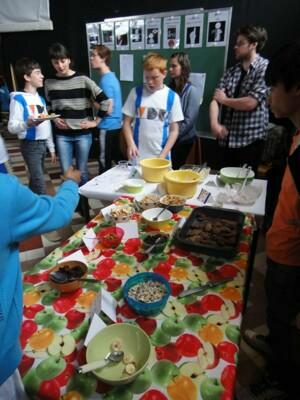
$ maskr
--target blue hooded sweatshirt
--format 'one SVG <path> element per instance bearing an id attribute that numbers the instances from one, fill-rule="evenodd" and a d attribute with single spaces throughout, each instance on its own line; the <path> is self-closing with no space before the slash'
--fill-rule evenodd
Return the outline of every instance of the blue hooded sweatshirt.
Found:
<path id="1" fill-rule="evenodd" d="M 0 188 L 1 192 L 0 199 L 1 220 L 0 231 L 0 348 L 0 385 L 10 376 L 19 365 L 22 355 L 19 338 L 22 319 L 22 275 L 20 267 L 18 243 L 29 237 L 58 229 L 67 224 L 71 219 L 78 200 L 78 187 L 76 183 L 70 180 L 65 181 L 55 196 L 38 196 L 20 183 L 15 177 L 0 172 Z"/>

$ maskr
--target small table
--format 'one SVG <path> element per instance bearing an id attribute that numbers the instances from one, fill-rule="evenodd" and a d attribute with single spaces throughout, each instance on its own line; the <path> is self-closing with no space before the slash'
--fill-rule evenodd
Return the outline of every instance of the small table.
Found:
<path id="1" fill-rule="evenodd" d="M 132 168 L 121 168 L 117 166 L 94 178 L 79 188 L 79 193 L 87 198 L 98 199 L 105 203 L 110 203 L 120 196 L 125 195 L 135 196 L 122 190 L 122 186 L 125 180 L 132 176 L 133 172 Z M 261 193 L 255 203 L 250 205 L 243 205 L 231 203 L 224 203 L 222 207 L 226 208 L 238 210 L 242 212 L 249 213 L 259 216 L 264 216 L 265 212 L 265 207 L 267 183 L 267 180 L 254 179 L 251 184 L 261 189 Z M 216 175 L 209 175 L 203 182 L 199 184 L 195 196 L 187 200 L 187 204 L 190 204 L 200 206 L 204 205 L 203 202 L 199 201 L 197 198 L 203 188 L 210 192 L 213 198 L 215 198 L 217 194 L 224 190 L 224 187 L 220 187 L 216 185 Z M 165 194 L 165 190 L 162 184 L 146 182 L 143 191 L 137 194 L 147 194 L 155 192 L 162 195 Z M 215 183 L 215 187 L 207 184 L 211 181 Z M 205 205 L 212 206 L 214 203 L 210 201 Z M 135 177 L 140 177 L 139 171 Z"/>

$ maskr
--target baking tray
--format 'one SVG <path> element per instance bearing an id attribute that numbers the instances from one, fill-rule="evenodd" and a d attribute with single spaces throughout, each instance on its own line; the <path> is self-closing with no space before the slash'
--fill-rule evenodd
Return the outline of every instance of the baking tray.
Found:
<path id="1" fill-rule="evenodd" d="M 239 243 L 245 217 L 243 213 L 233 210 L 216 208 L 205 206 L 203 207 L 199 207 L 194 209 L 182 227 L 176 234 L 174 238 L 175 244 L 187 250 L 204 254 L 216 257 L 232 258 L 236 255 L 237 247 Z M 223 219 L 237 222 L 237 230 L 235 240 L 233 246 L 218 246 L 217 244 L 213 245 L 198 244 L 186 238 L 186 235 L 189 230 L 191 225 L 197 218 L 200 214 L 212 219 Z"/>

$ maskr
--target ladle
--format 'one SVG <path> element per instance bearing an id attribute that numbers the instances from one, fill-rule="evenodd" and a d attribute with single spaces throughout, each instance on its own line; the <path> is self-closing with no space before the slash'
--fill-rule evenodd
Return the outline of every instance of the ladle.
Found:
<path id="1" fill-rule="evenodd" d="M 52 281 L 59 284 L 67 283 L 75 281 L 94 282 L 99 282 L 98 280 L 91 278 L 82 278 L 74 276 L 70 276 L 70 274 L 65 273 L 61 271 L 53 271 L 55 272 L 51 272 L 49 276 Z"/>

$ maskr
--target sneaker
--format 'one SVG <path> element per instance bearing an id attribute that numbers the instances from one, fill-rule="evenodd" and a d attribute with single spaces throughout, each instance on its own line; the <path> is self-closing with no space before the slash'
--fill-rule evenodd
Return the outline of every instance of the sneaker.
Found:
<path id="1" fill-rule="evenodd" d="M 288 394 L 285 392 L 277 381 L 271 379 L 268 375 L 264 375 L 260 381 L 256 383 L 251 385 L 247 388 L 242 388 L 237 394 L 238 400 L 290 400 Z"/>
<path id="2" fill-rule="evenodd" d="M 259 334 L 253 331 L 248 329 L 247 331 L 246 329 L 243 335 L 243 338 L 248 345 L 257 351 L 261 353 L 266 356 L 270 356 L 271 352 L 271 349 L 268 341 L 268 337 L 267 335 Z"/>

